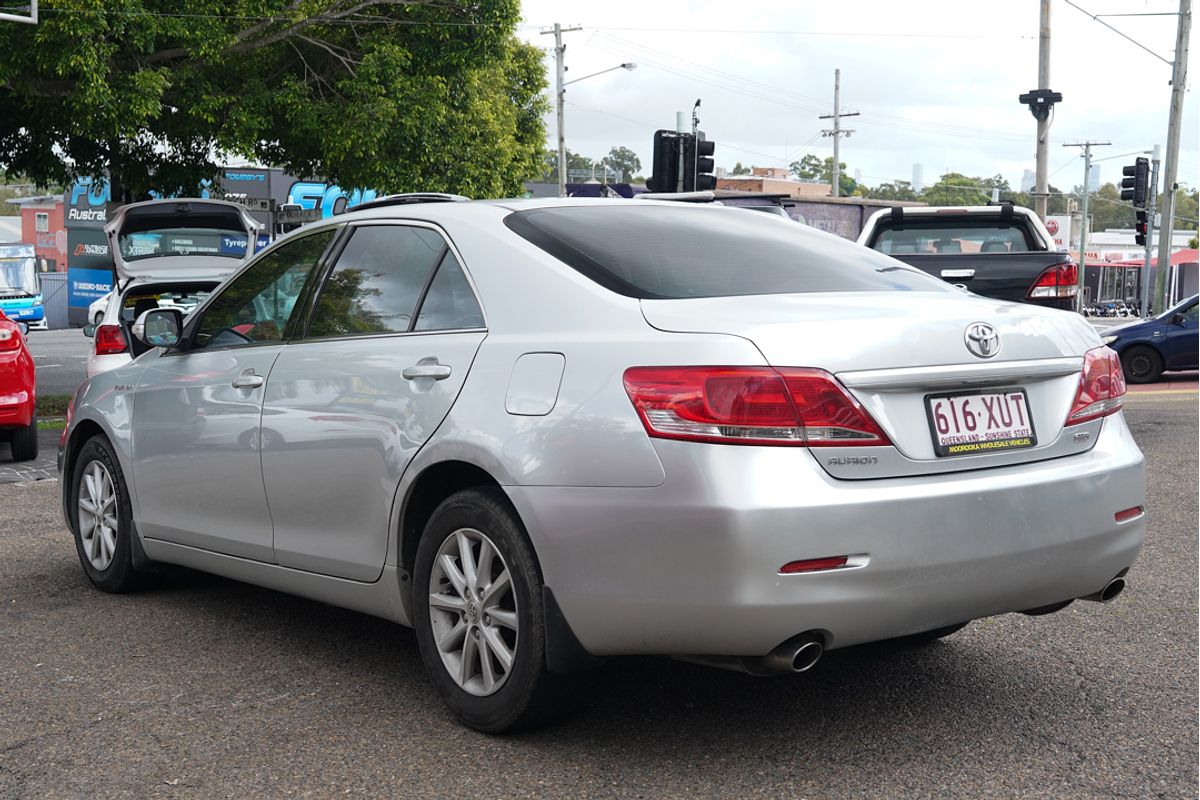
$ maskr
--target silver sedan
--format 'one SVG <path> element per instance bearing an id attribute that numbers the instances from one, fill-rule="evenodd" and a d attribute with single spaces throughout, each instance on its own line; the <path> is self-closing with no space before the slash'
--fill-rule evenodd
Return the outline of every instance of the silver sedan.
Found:
<path id="1" fill-rule="evenodd" d="M 132 332 L 153 349 L 126 365 L 89 379 L 75 395 L 59 455 L 64 511 L 88 579 L 104 591 L 128 591 L 159 563 L 181 564 L 412 625 L 434 686 L 466 725 L 493 732 L 539 724 L 570 707 L 574 674 L 611 655 L 660 653 L 758 674 L 805 672 L 829 649 L 892 638 L 931 642 L 989 614 L 1054 612 L 1078 598 L 1108 601 L 1120 593 L 1145 533 L 1143 459 L 1120 412 L 1125 389 L 1119 361 L 1079 315 L 974 297 L 879 253 L 793 223 L 737 209 L 626 201 L 446 202 L 399 196 L 297 231 L 256 256 L 183 322 L 177 309 L 146 310 Z"/>

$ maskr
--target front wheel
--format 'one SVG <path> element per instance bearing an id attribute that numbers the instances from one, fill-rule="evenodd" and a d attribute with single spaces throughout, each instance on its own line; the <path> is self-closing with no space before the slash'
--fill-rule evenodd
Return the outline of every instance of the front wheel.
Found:
<path id="1" fill-rule="evenodd" d="M 143 576 L 134 567 L 132 561 L 132 511 L 124 477 L 110 444 L 103 436 L 97 435 L 86 442 L 79 451 L 71 479 L 68 512 L 80 561 L 86 575 L 93 585 L 106 592 L 121 593 L 137 588 Z"/>
<path id="2" fill-rule="evenodd" d="M 1126 349 L 1121 357 L 1122 366 L 1126 379 L 1129 383 L 1140 384 L 1156 382 L 1163 372 L 1164 366 L 1163 360 L 1157 351 L 1150 347 L 1140 345 Z"/>
<path id="3" fill-rule="evenodd" d="M 568 710 L 567 677 L 548 674 L 545 667 L 545 625 L 540 572 L 523 526 L 503 493 L 494 487 L 460 491 L 445 500 L 434 512 L 417 547 L 414 575 L 414 624 L 421 656 L 431 680 L 446 704 L 466 724 L 480 731 L 494 733 L 536 727 Z"/>

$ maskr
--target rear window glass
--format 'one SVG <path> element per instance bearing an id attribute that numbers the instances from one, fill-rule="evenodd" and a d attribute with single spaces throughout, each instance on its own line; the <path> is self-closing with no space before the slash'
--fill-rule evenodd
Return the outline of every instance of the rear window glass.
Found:
<path id="1" fill-rule="evenodd" d="M 915 254 L 928 255 L 974 253 L 1023 253 L 1033 251 L 1025 226 L 1017 222 L 988 222 L 971 219 L 963 219 L 959 221 L 934 219 L 927 221 L 907 221 L 897 226 L 888 225 L 878 232 L 871 246 L 880 252 L 896 255 Z"/>
<path id="2" fill-rule="evenodd" d="M 668 299 L 773 294 L 865 291 L 954 291 L 943 282 L 864 247 L 807 228 L 796 222 L 732 208 L 673 207 L 631 204 L 626 206 L 547 207 L 512 213 L 504 223 L 516 233 L 608 289 L 628 296 L 649 299 Z"/>

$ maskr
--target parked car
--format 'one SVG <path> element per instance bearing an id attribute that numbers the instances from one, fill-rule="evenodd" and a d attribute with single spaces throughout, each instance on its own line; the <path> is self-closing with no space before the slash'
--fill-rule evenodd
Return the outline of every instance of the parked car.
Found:
<path id="1" fill-rule="evenodd" d="M 93 324 L 99 326 L 102 322 L 109 304 L 113 298 L 114 292 L 110 291 L 91 303 L 88 308 L 88 320 Z"/>
<path id="2" fill-rule="evenodd" d="M 569 673 L 610 655 L 665 654 L 760 674 L 805 672 L 826 650 L 897 637 L 924 642 L 949 635 L 974 619 L 1007 612 L 1050 613 L 1079 598 L 1109 600 L 1118 594 L 1143 540 L 1144 462 L 1120 411 L 1125 388 L 1116 356 L 1080 316 L 971 296 L 882 254 L 770 215 L 675 203 L 569 200 L 417 203 L 385 198 L 289 235 L 253 259 L 185 320 L 172 308 L 144 311 L 131 332 L 153 349 L 131 363 L 89 378 L 76 393 L 59 460 L 64 510 L 87 578 L 104 591 L 127 591 L 154 562 L 178 563 L 414 625 L 423 663 L 444 701 L 471 727 L 494 732 L 538 723 L 569 705 Z"/>
<path id="3" fill-rule="evenodd" d="M 858 239 L 859 243 L 898 259 L 957 286 L 986 297 L 1070 310 L 1074 308 L 1078 278 L 1077 267 L 1067 253 L 1055 250 L 1054 242 L 1039 218 L 1031 210 L 1006 203 L 992 206 L 964 207 L 897 207 L 878 211 L 869 217 Z"/>
<path id="4" fill-rule="evenodd" d="M 1191 370 L 1198 368 L 1198 305 L 1198 295 L 1193 295 L 1157 317 L 1115 326 L 1103 331 L 1103 342 L 1119 354 L 1126 379 L 1131 383 L 1151 383 L 1160 379 L 1164 371 Z"/>
<path id="5" fill-rule="evenodd" d="M 8 441 L 13 461 L 30 461 L 38 456 L 38 430 L 36 414 L 36 387 L 34 362 L 27 348 L 24 335 L 28 330 L 27 323 L 10 321 L 0 310 L 0 441 Z"/>
<path id="6" fill-rule="evenodd" d="M 184 311 L 190 310 L 224 279 L 238 269 L 248 258 L 247 242 L 255 242 L 261 226 L 244 207 L 227 201 L 188 199 L 152 200 L 123 206 L 112 215 L 105 228 L 114 262 L 116 285 L 103 304 L 97 300 L 88 310 L 92 323 L 84 327 L 84 334 L 95 340 L 85 366 L 88 376 L 122 365 L 148 348 L 129 335 L 129 327 L 138 314 L 153 307 L 172 307 Z"/>

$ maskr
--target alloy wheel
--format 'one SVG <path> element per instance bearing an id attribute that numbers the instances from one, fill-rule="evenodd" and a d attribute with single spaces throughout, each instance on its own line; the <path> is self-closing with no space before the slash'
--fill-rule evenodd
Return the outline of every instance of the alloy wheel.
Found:
<path id="1" fill-rule="evenodd" d="M 83 470 L 78 491 L 77 501 L 79 534 L 85 554 L 92 566 L 98 571 L 105 571 L 112 561 L 115 552 L 118 529 L 117 508 L 117 495 L 112 477 L 103 463 L 94 459 Z"/>
<path id="2" fill-rule="evenodd" d="M 474 696 L 489 696 L 500 690 L 513 670 L 518 645 L 519 627 L 517 602 L 508 565 L 494 543 L 484 533 L 472 528 L 460 528 L 445 538 L 435 557 L 429 579 L 429 612 L 432 631 L 443 665 L 459 687 Z"/>

